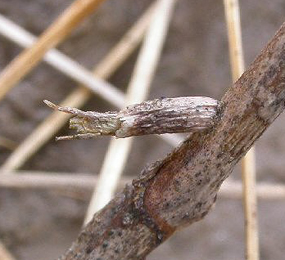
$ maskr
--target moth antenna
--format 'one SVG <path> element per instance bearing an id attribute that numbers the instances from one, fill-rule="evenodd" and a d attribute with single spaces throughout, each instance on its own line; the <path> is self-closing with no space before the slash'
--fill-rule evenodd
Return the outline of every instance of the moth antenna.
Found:
<path id="1" fill-rule="evenodd" d="M 51 108 L 55 110 L 71 114 L 75 116 L 79 116 L 83 117 L 86 116 L 86 112 L 80 110 L 76 108 L 66 107 L 59 106 L 55 104 L 48 100 L 43 100 L 44 103 Z"/>

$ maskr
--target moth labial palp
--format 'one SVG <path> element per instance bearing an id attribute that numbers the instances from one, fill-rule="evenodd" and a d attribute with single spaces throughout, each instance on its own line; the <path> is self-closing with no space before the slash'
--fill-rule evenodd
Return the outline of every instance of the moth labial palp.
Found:
<path id="1" fill-rule="evenodd" d="M 131 105 L 121 111 L 101 113 L 90 111 L 84 111 L 74 108 L 57 106 L 49 101 L 43 101 L 50 107 L 59 111 L 72 114 L 73 116 L 70 120 L 70 128 L 76 130 L 77 134 L 70 136 L 59 137 L 58 140 L 82 139 L 94 138 L 101 135 L 111 135 L 120 138 L 143 135 L 155 134 L 193 132 L 200 131 L 207 129 L 213 125 L 219 106 L 219 101 L 213 99 L 208 97 L 178 97 L 176 98 L 163 98 L 146 101 L 139 104 Z"/>

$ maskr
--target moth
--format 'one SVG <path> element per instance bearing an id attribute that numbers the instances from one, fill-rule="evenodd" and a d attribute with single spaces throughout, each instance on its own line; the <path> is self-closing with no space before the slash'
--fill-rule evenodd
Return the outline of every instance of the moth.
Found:
<path id="1" fill-rule="evenodd" d="M 83 111 L 76 108 L 58 106 L 47 100 L 44 100 L 45 104 L 54 109 L 63 112 L 74 115 L 69 121 L 70 129 L 75 129 L 77 133 L 73 135 L 57 137 L 56 140 L 86 139 L 93 138 L 104 135 L 110 135 L 119 138 L 134 136 L 154 134 L 174 133 L 193 132 L 202 131 L 212 126 L 219 109 L 220 102 L 214 99 L 207 97 L 188 97 L 162 98 L 146 101 L 139 104 L 131 105 L 122 110 L 102 113 L 91 111 Z"/>

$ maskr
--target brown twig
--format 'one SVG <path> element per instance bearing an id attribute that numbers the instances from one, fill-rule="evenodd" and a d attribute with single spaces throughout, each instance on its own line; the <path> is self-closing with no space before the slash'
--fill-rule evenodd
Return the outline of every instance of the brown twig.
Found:
<path id="1" fill-rule="evenodd" d="M 216 119 L 214 127 L 205 132 L 195 133 L 179 147 L 170 154 L 163 160 L 154 164 L 143 171 L 140 178 L 136 179 L 119 194 L 105 207 L 95 215 L 90 223 L 83 229 L 78 238 L 71 247 L 60 259 L 64 260 L 107 259 L 144 259 L 147 254 L 173 234 L 176 230 L 200 220 L 207 214 L 214 203 L 221 184 L 229 176 L 237 162 L 241 159 L 254 143 L 284 109 L 285 103 L 285 79 L 284 75 L 285 65 L 285 23 L 271 41 L 237 82 L 226 93 L 221 100 L 222 104 L 219 115 Z"/>

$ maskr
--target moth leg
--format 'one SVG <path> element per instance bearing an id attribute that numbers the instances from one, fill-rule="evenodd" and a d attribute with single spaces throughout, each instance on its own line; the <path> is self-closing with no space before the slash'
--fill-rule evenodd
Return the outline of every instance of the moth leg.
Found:
<path id="1" fill-rule="evenodd" d="M 60 136 L 55 138 L 56 141 L 68 140 L 85 139 L 92 139 L 96 137 L 102 135 L 98 133 L 94 134 L 95 133 L 86 133 L 84 134 L 79 134 L 64 136 Z"/>

